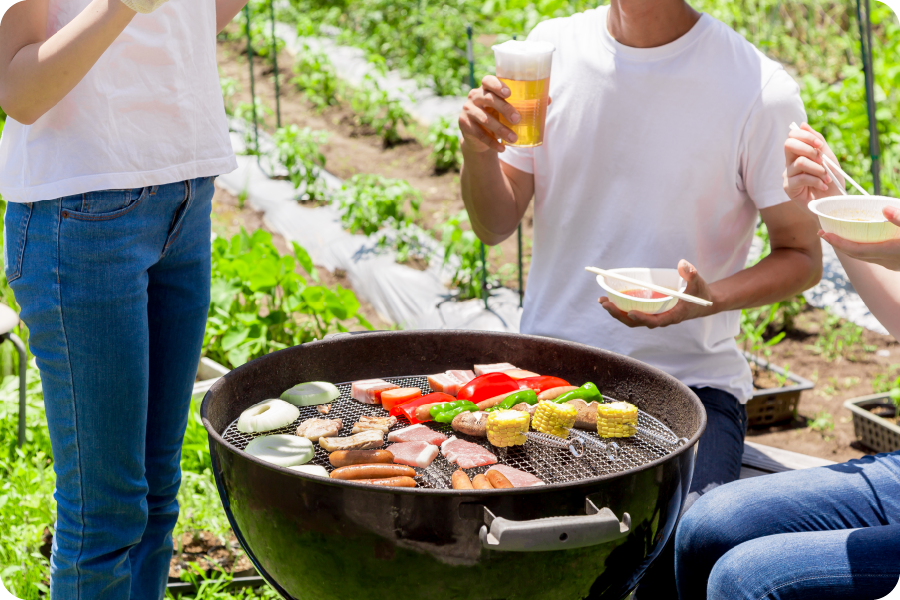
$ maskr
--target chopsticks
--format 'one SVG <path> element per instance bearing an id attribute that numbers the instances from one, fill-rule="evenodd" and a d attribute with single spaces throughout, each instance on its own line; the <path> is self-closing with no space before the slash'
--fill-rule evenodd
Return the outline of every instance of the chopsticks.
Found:
<path id="1" fill-rule="evenodd" d="M 660 286 L 594 267 L 585 267 L 586 271 L 600 275 L 606 278 L 610 278 L 614 279 L 635 285 L 639 287 L 654 291 L 699 305 L 708 307 L 714 304 L 710 301 L 676 291 Z"/>
<path id="2" fill-rule="evenodd" d="M 822 151 L 823 165 L 826 171 L 832 179 L 836 181 L 837 179 L 829 167 L 829 165 L 836 170 L 851 184 L 864 195 L 871 195 L 847 174 L 838 164 L 833 161 Z M 794 121 L 790 125 L 790 130 L 799 130 L 801 129 Z M 845 190 L 843 195 L 847 195 Z"/>

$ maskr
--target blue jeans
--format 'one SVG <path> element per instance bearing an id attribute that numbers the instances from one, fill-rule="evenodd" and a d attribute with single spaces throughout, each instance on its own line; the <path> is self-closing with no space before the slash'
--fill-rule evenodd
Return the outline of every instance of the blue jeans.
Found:
<path id="1" fill-rule="evenodd" d="M 210 293 L 210 219 L 213 179 L 202 179 L 143 189 L 102 191 L 28 204 L 8 204 L 5 220 L 5 271 L 21 308 L 21 317 L 30 329 L 30 346 L 40 369 L 56 476 L 57 515 L 51 561 L 51 599 L 56 600 L 159 600 L 163 595 L 173 550 L 172 531 L 178 516 L 177 492 L 180 484 L 180 453 L 204 332 Z"/>
<path id="2" fill-rule="evenodd" d="M 680 597 L 685 600 L 776 600 L 799 599 L 832 600 L 872 600 L 886 596 L 897 584 L 900 577 L 900 452 L 859 459 L 843 464 L 758 477 L 725 485 L 702 497 L 685 516 L 676 533 L 676 570 Z"/>
<path id="3" fill-rule="evenodd" d="M 698 443 L 698 452 L 691 487 L 681 514 L 685 515 L 694 503 L 704 494 L 724 484 L 737 480 L 740 476 L 744 441 L 747 425 L 746 408 L 733 395 L 715 388 L 691 388 L 700 399 L 707 413 L 707 428 Z M 673 535 L 642 578 L 636 596 L 642 600 L 677 600 L 675 573 L 675 540 Z"/>

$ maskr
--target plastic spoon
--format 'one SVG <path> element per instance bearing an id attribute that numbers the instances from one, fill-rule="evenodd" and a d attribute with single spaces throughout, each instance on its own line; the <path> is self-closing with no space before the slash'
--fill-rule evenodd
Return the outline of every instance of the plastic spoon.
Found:
<path id="1" fill-rule="evenodd" d="M 594 267 L 585 267 L 585 270 L 602 276 L 606 278 L 614 279 L 635 285 L 639 287 L 660 293 L 703 306 L 712 306 L 713 302 L 660 286 Z"/>
<path id="2" fill-rule="evenodd" d="M 838 164 L 833 161 L 822 151 L 822 156 L 824 160 L 823 166 L 831 178 L 836 181 L 837 179 L 829 167 L 829 165 L 835 169 L 851 184 L 864 195 L 871 195 L 847 174 Z M 790 130 L 801 130 L 801 128 L 793 121 L 790 126 Z M 847 195 L 845 190 L 843 195 Z"/>

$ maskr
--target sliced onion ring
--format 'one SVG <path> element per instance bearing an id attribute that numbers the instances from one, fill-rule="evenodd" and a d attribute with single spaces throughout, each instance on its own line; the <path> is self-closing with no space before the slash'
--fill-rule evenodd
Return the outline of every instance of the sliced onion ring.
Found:
<path id="1" fill-rule="evenodd" d="M 336 386 L 328 382 L 314 381 L 299 384 L 282 393 L 281 399 L 297 406 L 307 406 L 327 404 L 338 398 L 340 393 Z"/>
<path id="2" fill-rule="evenodd" d="M 254 438 L 245 448 L 245 452 L 260 459 L 282 467 L 288 467 L 305 464 L 313 458 L 315 451 L 313 444 L 308 439 L 288 434 L 277 434 Z"/>
<path id="3" fill-rule="evenodd" d="M 237 424 L 237 429 L 244 433 L 260 433 L 274 430 L 289 426 L 299 417 L 300 411 L 296 406 L 279 399 L 269 399 L 254 405 L 242 412 Z"/>
<path id="4" fill-rule="evenodd" d="M 329 478 L 330 474 L 325 467 L 317 465 L 301 465 L 297 466 L 287 467 L 291 470 L 306 474 Z"/>

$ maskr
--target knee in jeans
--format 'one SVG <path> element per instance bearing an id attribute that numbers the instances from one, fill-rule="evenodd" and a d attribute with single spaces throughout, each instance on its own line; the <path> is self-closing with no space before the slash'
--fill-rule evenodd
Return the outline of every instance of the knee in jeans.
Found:
<path id="1" fill-rule="evenodd" d="M 734 522 L 735 515 L 734 511 L 737 507 L 728 497 L 727 490 L 723 492 L 723 488 L 718 488 L 699 498 L 683 516 L 678 526 L 676 534 L 676 546 L 679 556 L 688 556 L 692 554 L 702 553 L 722 546 L 725 542 L 724 538 Z"/>
<path id="2" fill-rule="evenodd" d="M 760 576 L 778 569 L 779 560 L 772 562 L 772 548 L 766 548 L 766 544 L 758 541 L 750 541 L 733 548 L 717 561 L 710 575 L 707 588 L 707 600 L 756 600 L 770 587 Z"/>

